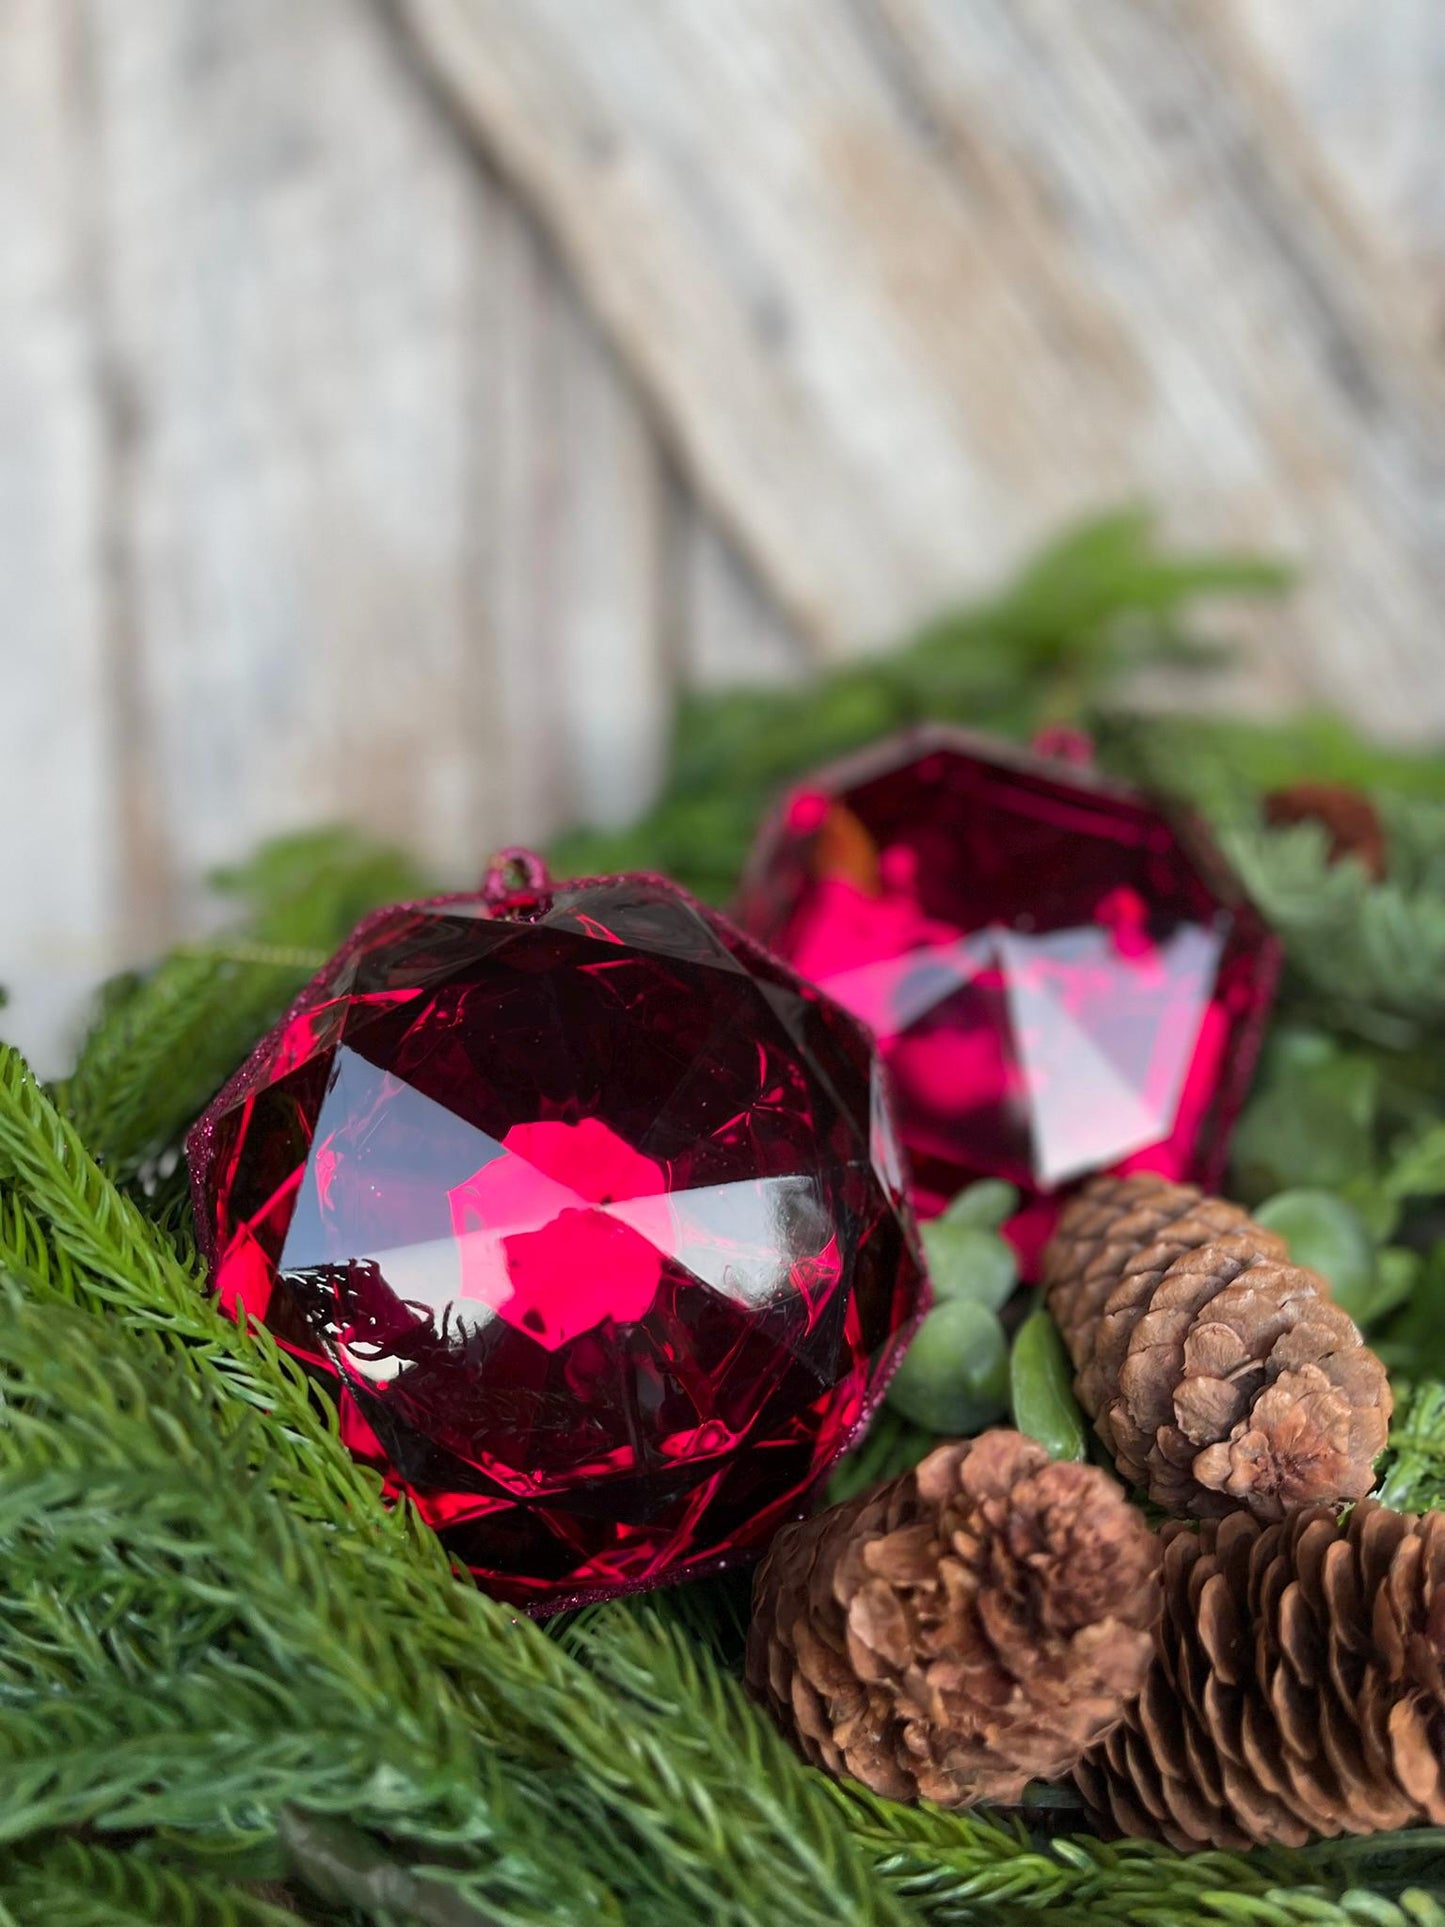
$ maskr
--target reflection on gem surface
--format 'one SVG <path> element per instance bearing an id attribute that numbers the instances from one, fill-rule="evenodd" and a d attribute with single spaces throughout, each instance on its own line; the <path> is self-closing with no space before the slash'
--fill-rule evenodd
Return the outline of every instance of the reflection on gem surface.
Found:
<path id="1" fill-rule="evenodd" d="M 1277 949 L 1209 852 L 1193 844 L 1147 800 L 1092 776 L 944 729 L 917 731 L 807 782 L 762 832 L 743 893 L 746 926 L 869 1025 L 892 1074 L 921 1208 L 932 1210 L 975 1176 L 1006 1176 L 1036 1199 L 1089 1171 L 1126 1162 L 1209 1182 L 1218 1177 L 1229 1126 L 1245 1089 L 1277 972 Z M 1047 1212 L 1031 1212 L 1022 1242 L 1046 1230 Z"/>
<path id="2" fill-rule="evenodd" d="M 414 1501 L 495 1591 L 536 1607 L 672 1577 L 758 1546 L 804 1499 L 869 1409 L 923 1295 L 894 1130 L 863 1029 L 716 918 L 660 882 L 624 879 L 553 889 L 543 900 L 487 917 L 474 899 L 387 911 L 363 926 L 212 1107 L 190 1145 L 199 1219 L 225 1308 L 263 1318 L 283 1344 L 332 1380 L 347 1441 Z"/>

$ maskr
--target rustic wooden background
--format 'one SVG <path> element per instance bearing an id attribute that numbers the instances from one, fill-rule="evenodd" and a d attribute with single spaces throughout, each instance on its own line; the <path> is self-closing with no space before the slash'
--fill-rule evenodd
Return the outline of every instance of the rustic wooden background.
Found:
<path id="1" fill-rule="evenodd" d="M 278 828 L 344 816 L 387 830 L 463 877 L 495 842 L 542 835 L 575 814 L 621 818 L 646 799 L 677 681 L 792 676 L 829 654 L 878 644 L 997 575 L 1067 516 L 1147 496 L 1186 539 L 1253 542 L 1302 559 L 1306 588 L 1249 633 L 1236 700 L 1341 702 L 1382 734 L 1445 737 L 1445 11 L 1436 0 L 555 0 L 0 0 L 0 573 L 6 730 L 0 764 L 0 976 L 16 993 L 4 1025 L 54 1068 L 84 989 L 103 971 L 205 921 L 204 872 Z"/>

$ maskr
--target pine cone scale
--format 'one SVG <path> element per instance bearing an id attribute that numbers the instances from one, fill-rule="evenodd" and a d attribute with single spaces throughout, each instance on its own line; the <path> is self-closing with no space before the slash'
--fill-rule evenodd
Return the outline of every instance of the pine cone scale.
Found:
<path id="1" fill-rule="evenodd" d="M 1193 1530 L 1178 1522 L 1167 1526 L 1161 1574 L 1165 1603 L 1155 1629 L 1155 1659 L 1140 1697 L 1121 1728 L 1093 1750 L 1075 1780 L 1097 1817 L 1125 1830 L 1160 1833 L 1175 1845 L 1303 1844 L 1310 1836 L 1373 1832 L 1445 1817 L 1445 1515 L 1396 1515 L 1366 1499 L 1345 1523 L 1319 1505 L 1267 1526 L 1244 1511 Z"/>
<path id="2" fill-rule="evenodd" d="M 1060 1319 L 1060 1328 L 1077 1370 L 1083 1366 L 1093 1351 L 1093 1331 L 1123 1272 L 1140 1253 L 1157 1247 L 1173 1223 L 1194 1208 L 1198 1196 L 1184 1187 L 1173 1188 L 1169 1197 L 1150 1189 L 1143 1190 L 1129 1178 L 1101 1177 L 1073 1202 L 1070 1239 L 1066 1248 L 1056 1238 L 1045 1251 L 1042 1283 L 1047 1291 L 1055 1283 L 1054 1271 L 1065 1273 L 1078 1285 L 1071 1297 L 1071 1315 Z M 1188 1236 L 1178 1249 L 1188 1248 Z"/>
<path id="3" fill-rule="evenodd" d="M 1435 1825 L 1445 1824 L 1445 1792 L 1442 1788 L 1441 1771 L 1430 1726 L 1419 1704 L 1411 1699 L 1396 1702 L 1390 1709 L 1388 1727 L 1392 1762 L 1396 1776 L 1406 1794 L 1426 1820 Z"/>
<path id="4" fill-rule="evenodd" d="M 1385 1444 L 1391 1401 L 1384 1369 L 1316 1275 L 1289 1263 L 1283 1241 L 1233 1205 L 1145 1172 L 1093 1180 L 1067 1207 L 1042 1262 L 1048 1301 L 1075 1367 L 1075 1391 L 1123 1476 L 1168 1510 L 1216 1519 L 1241 1506 L 1263 1519 L 1281 1519 L 1298 1506 L 1364 1497 L 1373 1486 L 1373 1464 Z"/>
<path id="5" fill-rule="evenodd" d="M 1227 1582 L 1221 1573 L 1209 1574 L 1200 1591 L 1197 1608 L 1197 1630 L 1200 1652 L 1215 1678 L 1233 1686 L 1240 1677 L 1240 1663 L 1247 1636 L 1246 1630 L 1241 1624 Z"/>
<path id="6" fill-rule="evenodd" d="M 808 1757 L 890 1796 L 957 1805 L 979 1797 L 1016 1798 L 1030 1777 L 1058 1777 L 1104 1737 L 1140 1688 L 1151 1649 L 1148 1627 L 1156 1606 L 1157 1543 L 1140 1515 L 1097 1468 L 1052 1462 L 1035 1442 L 1001 1431 L 964 1445 L 945 1445 L 888 1487 L 779 1534 L 757 1578 L 746 1677 Z"/>

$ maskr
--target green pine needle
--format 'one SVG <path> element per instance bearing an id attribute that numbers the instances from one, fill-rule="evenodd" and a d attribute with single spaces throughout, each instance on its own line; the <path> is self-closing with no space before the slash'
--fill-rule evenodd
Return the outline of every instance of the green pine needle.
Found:
<path id="1" fill-rule="evenodd" d="M 1043 723 L 1086 721 L 1129 672 L 1150 661 L 1210 662 L 1214 654 L 1183 628 L 1190 603 L 1203 595 L 1276 595 L 1289 579 L 1277 565 L 1248 557 L 1171 555 L 1160 547 L 1152 518 L 1142 511 L 1124 509 L 1067 532 L 994 598 L 944 615 L 902 650 L 865 659 L 797 689 L 733 690 L 685 699 L 677 718 L 669 783 L 655 809 L 622 833 L 577 832 L 560 840 L 552 854 L 558 874 L 592 874 L 623 869 L 664 870 L 708 900 L 730 898 L 761 815 L 789 777 L 915 722 L 939 719 L 1026 737 Z"/>
<path id="2" fill-rule="evenodd" d="M 1445 1912 L 1418 1912 L 1422 1899 L 1407 1886 L 1414 1878 L 1434 1887 L 1445 1832 L 1401 1834 L 1394 1863 L 1371 1866 L 1375 1879 L 1400 1899 L 1358 1891 L 1359 1858 L 1347 1850 L 1376 1847 L 1377 1841 L 1360 1841 L 1308 1850 L 1257 1849 L 1247 1855 L 1209 1851 L 1186 1856 L 1147 1840 L 1107 1842 L 1090 1837 L 1059 1838 L 1036 1847 L 1021 1827 L 982 1816 L 897 1806 L 849 1783 L 834 1783 L 835 1798 L 849 1811 L 855 1835 L 870 1846 L 903 1893 L 937 1923 L 991 1923 L 1034 1916 L 1114 1927 L 1184 1927 L 1185 1923 L 1237 1920 L 1282 1927 L 1310 1921 L 1333 1927 L 1364 1920 L 1390 1927 L 1445 1920 Z"/>
<path id="3" fill-rule="evenodd" d="M 1382 1503 L 1403 1511 L 1425 1511 L 1445 1507 L 1445 1383 L 1428 1379 L 1418 1385 L 1397 1387 L 1399 1402 L 1393 1421 L 1378 1495 Z"/>
<path id="4" fill-rule="evenodd" d="M 301 1915 L 213 1877 L 173 1867 L 133 1851 L 120 1852 L 71 1837 L 42 1842 L 38 1846 L 0 1856 L 0 1924 L 12 1927 L 295 1927 Z"/>
<path id="5" fill-rule="evenodd" d="M 653 1882 L 745 1922 L 762 1866 L 777 1922 L 813 1923 L 838 1917 L 831 1895 L 822 1903 L 811 1892 L 812 1850 L 777 1813 L 777 1788 L 740 1786 L 720 1767 L 711 1789 L 702 1777 L 685 1800 L 662 1771 L 668 1745 L 564 1647 L 455 1578 L 437 1543 L 406 1507 L 385 1507 L 375 1478 L 354 1464 L 336 1438 L 334 1416 L 313 1399 L 302 1376 L 264 1332 L 243 1333 L 222 1318 L 164 1238 L 99 1170 L 14 1052 L 0 1049 L 0 1176 L 9 1182 L 0 1206 L 0 1258 L 38 1300 L 80 1306 L 114 1347 L 151 1339 L 165 1348 L 188 1399 L 205 1403 L 213 1432 L 236 1438 L 241 1457 L 265 1450 L 267 1484 L 298 1518 L 328 1530 L 327 1568 L 348 1583 L 359 1616 L 394 1612 L 407 1629 L 417 1665 L 432 1665 L 462 1695 L 475 1731 L 533 1767 L 564 1769 L 573 1776 L 580 1835 L 606 1838 L 598 1817 L 653 1868 Z M 904 1917 L 857 1854 L 838 1874 L 852 1879 L 851 1919 L 886 1922 Z M 704 1722 L 705 1752 L 724 1760 L 736 1739 Z M 736 1870 L 736 1892 L 714 1863 L 722 1838 L 724 1868 Z M 258 1408 L 269 1415 L 265 1427 L 249 1423 Z"/>
<path id="6" fill-rule="evenodd" d="M 378 905 L 428 894 L 434 885 L 408 858 L 346 830 L 325 830 L 276 840 L 248 864 L 218 873 L 213 882 L 247 911 L 243 928 L 223 941 L 180 948 L 146 974 L 129 973 L 107 987 L 73 1073 L 60 1088 L 59 1099 L 93 1155 L 123 1179 L 174 1146 L 193 1117 L 361 915 Z"/>
<path id="7" fill-rule="evenodd" d="M 242 912 L 236 932 L 109 985 L 73 1075 L 50 1097 L 14 1052 L 0 1046 L 0 1919 L 0 1925 L 162 1921 L 185 1927 L 281 1927 L 288 1921 L 416 1921 L 420 1927 L 703 1927 L 827 1927 L 1052 1919 L 1140 1927 L 1206 1922 L 1444 1927 L 1445 1844 L 1428 1831 L 1241 1857 L 1027 1831 L 1023 1819 L 898 1807 L 805 1767 L 737 1684 L 741 1590 L 724 1580 L 535 1626 L 475 1590 L 407 1505 L 392 1507 L 339 1443 L 334 1411 L 265 1331 L 233 1326 L 208 1296 L 184 1211 L 176 1151 L 194 1114 L 353 922 L 372 905 L 429 891 L 408 860 L 343 831 L 284 839 L 218 881 Z M 1239 1147 L 1256 1172 L 1345 1190 L 1404 1265 L 1416 1291 L 1385 1336 L 1425 1371 L 1445 1292 L 1445 1245 L 1433 1216 L 1445 1191 L 1445 1078 L 1435 1068 L 1445 1008 L 1445 765 L 1371 751 L 1340 725 L 1128 724 L 1109 719 L 1105 756 L 1189 795 L 1212 813 L 1291 957 L 1287 1010 L 1330 1033 L 1283 1033 Z M 1074 530 L 993 600 L 946 617 L 899 654 L 854 664 L 805 689 L 729 692 L 683 705 L 670 783 L 657 809 L 629 833 L 564 839 L 559 868 L 666 868 L 707 896 L 730 895 L 759 814 L 792 774 L 913 721 L 942 717 L 1024 736 L 1042 722 L 1091 720 L 1137 664 L 1210 659 L 1186 617 L 1199 595 L 1276 592 L 1281 571 L 1246 559 L 1167 556 L 1145 516 L 1129 511 Z M 1393 856 L 1387 885 L 1326 861 L 1318 833 L 1260 828 L 1258 790 L 1306 773 L 1381 785 Z M 1400 1506 L 1445 1504 L 1445 1356 L 1441 1378 L 1402 1388 L 1383 1494 Z M 885 1419 L 838 1479 L 856 1486 L 912 1460 L 925 1441 Z M 287 1881 L 285 1906 L 243 1885 L 256 1868 Z"/>
<path id="8" fill-rule="evenodd" d="M 325 959 L 325 952 L 236 945 L 177 950 L 125 996 L 113 999 L 87 1039 L 74 1072 L 60 1088 L 60 1099 L 88 1145 L 116 1173 L 127 1176 L 170 1144 L 239 1061 L 259 1033 L 280 1015 L 292 996 Z"/>
<path id="9" fill-rule="evenodd" d="M 1437 879 L 1435 862 L 1427 859 L 1376 884 L 1354 860 L 1331 864 L 1325 831 L 1312 822 L 1270 831 L 1253 822 L 1223 826 L 1221 840 L 1251 897 L 1283 940 L 1289 965 L 1299 987 L 1330 1025 L 1397 1049 L 1405 1049 L 1445 1026 L 1445 890 Z M 1437 807 L 1419 805 L 1432 819 L 1441 817 Z"/>

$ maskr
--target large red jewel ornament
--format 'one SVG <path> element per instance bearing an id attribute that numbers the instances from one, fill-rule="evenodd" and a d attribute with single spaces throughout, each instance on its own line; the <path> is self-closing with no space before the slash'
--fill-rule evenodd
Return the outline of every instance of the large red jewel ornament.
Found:
<path id="1" fill-rule="evenodd" d="M 1053 755 L 1026 754 L 957 730 L 932 727 L 906 733 L 797 787 L 761 834 L 744 889 L 743 924 L 872 1028 L 891 1071 L 920 1208 L 927 1213 L 973 1177 L 1002 1176 L 1021 1186 L 1031 1202 L 1015 1230 L 1026 1252 L 1047 1229 L 1056 1189 L 1101 1167 L 1146 1168 L 1212 1185 L 1220 1178 L 1229 1130 L 1248 1085 L 1278 971 L 1278 947 L 1197 831 L 1172 821 L 1152 801 L 1078 766 L 1080 746 L 1061 742 Z"/>
<path id="2" fill-rule="evenodd" d="M 537 870 L 477 895 L 385 910 L 364 922 L 210 1107 L 188 1144 L 198 1224 L 224 1308 L 263 1321 L 284 1347 L 330 1380 L 348 1443 L 405 1493 L 493 1592 L 539 1610 L 690 1575 L 762 1546 L 866 1422 L 926 1295 L 879 1062 L 862 1025 L 718 917 L 660 879 L 635 876 L 553 885 Z"/>

